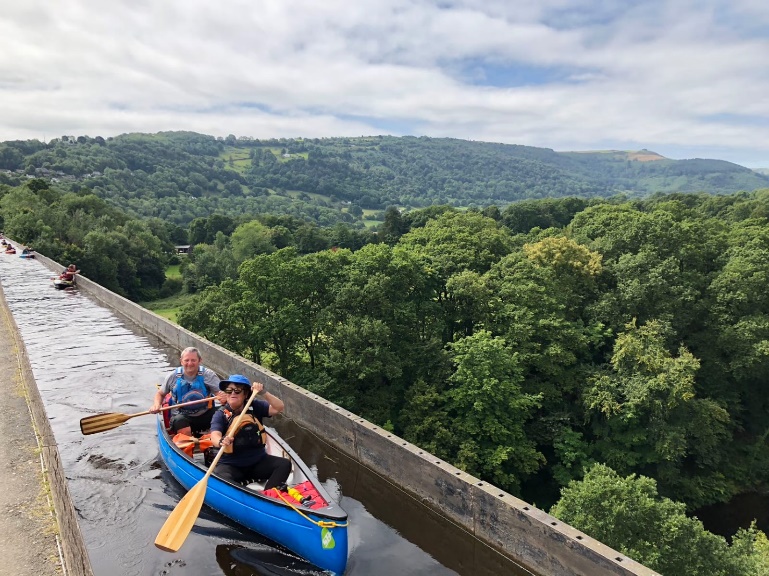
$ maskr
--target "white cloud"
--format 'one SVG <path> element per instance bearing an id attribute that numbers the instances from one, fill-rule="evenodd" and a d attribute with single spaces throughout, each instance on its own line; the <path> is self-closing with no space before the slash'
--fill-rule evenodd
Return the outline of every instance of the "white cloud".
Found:
<path id="1" fill-rule="evenodd" d="M 549 0 L 534 3 L 517 0 L 372 0 L 367 2 L 296 0 L 206 2 L 202 0 L 133 1 L 59 0 L 13 0 L 0 15 L 0 140 L 52 137 L 70 133 L 107 136 L 133 131 L 192 130 L 215 135 L 312 137 L 396 133 L 466 138 L 568 149 L 643 147 L 684 157 L 709 155 L 753 166 L 769 166 L 769 66 L 769 7 L 759 0 L 654 0 L 650 2 Z"/>

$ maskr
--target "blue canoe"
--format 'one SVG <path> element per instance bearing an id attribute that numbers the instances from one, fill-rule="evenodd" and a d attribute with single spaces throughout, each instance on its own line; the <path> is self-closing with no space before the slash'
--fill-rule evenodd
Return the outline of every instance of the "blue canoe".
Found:
<path id="1" fill-rule="evenodd" d="M 289 487 L 309 487 L 311 492 L 320 496 L 310 508 L 290 498 L 278 499 L 262 494 L 261 486 L 254 483 L 242 486 L 218 478 L 214 473 L 209 477 L 204 504 L 244 526 L 282 545 L 322 569 L 341 575 L 346 568 L 348 551 L 347 514 L 329 495 L 317 478 L 297 455 L 273 429 L 265 427 L 267 434 L 267 449 L 269 453 L 289 458 L 292 462 L 292 471 L 287 483 Z M 174 444 L 165 427 L 164 419 L 161 414 L 158 418 L 158 436 L 161 457 L 171 473 L 182 486 L 189 490 L 202 479 L 206 471 L 202 453 L 196 453 L 191 457 Z"/>

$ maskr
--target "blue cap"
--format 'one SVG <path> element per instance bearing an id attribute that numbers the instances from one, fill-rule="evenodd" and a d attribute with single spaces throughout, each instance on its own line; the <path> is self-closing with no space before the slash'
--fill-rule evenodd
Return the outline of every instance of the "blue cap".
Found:
<path id="1" fill-rule="evenodd" d="M 224 391 L 228 383 L 249 387 L 251 387 L 251 383 L 248 378 L 242 375 L 238 374 L 233 374 L 226 379 L 220 381 L 219 386 L 220 390 Z"/>

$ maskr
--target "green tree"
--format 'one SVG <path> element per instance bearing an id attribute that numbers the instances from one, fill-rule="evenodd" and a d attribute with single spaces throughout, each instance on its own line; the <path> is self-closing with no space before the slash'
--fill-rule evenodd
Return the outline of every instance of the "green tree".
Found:
<path id="1" fill-rule="evenodd" d="M 322 231 L 317 226 L 306 223 L 298 227 L 293 234 L 296 249 L 303 254 L 308 254 L 330 248 L 328 241 Z"/>
<path id="2" fill-rule="evenodd" d="M 205 226 L 207 243 L 214 243 L 217 236 L 220 232 L 226 237 L 230 237 L 236 226 L 234 220 L 229 216 L 215 213 L 210 215 L 206 220 Z"/>
<path id="3" fill-rule="evenodd" d="M 769 431 L 769 401 L 764 389 L 769 361 L 769 300 L 766 293 L 766 287 L 769 280 L 769 232 L 764 221 L 750 219 L 735 225 L 730 232 L 725 264 L 714 277 L 707 291 L 711 304 L 707 331 L 703 336 L 703 375 L 701 387 L 724 402 L 735 422 L 739 422 L 741 429 L 739 440 L 732 448 L 732 460 L 735 472 L 729 475 L 741 484 L 747 485 L 760 484 L 769 472 L 769 447 L 765 440 Z"/>
<path id="4" fill-rule="evenodd" d="M 302 352 L 307 353 L 310 364 L 314 365 L 318 341 L 324 333 L 325 324 L 328 318 L 327 308 L 333 297 L 333 287 L 336 282 L 335 277 L 343 267 L 349 253 L 345 251 L 327 252 L 300 258 L 295 249 L 287 248 L 271 254 L 261 255 L 244 262 L 239 269 L 239 280 L 243 287 L 243 306 L 255 323 L 260 339 L 270 343 L 270 348 L 277 358 L 276 367 L 280 374 L 290 377 L 299 364 Z"/>
<path id="5" fill-rule="evenodd" d="M 736 227 L 731 234 L 730 246 L 726 253 L 727 261 L 708 288 L 713 297 L 713 327 L 718 339 L 719 348 L 723 353 L 721 360 L 726 363 L 724 372 L 747 384 L 743 392 L 750 394 L 749 389 L 755 390 L 759 381 L 763 381 L 769 364 L 769 297 L 766 288 L 769 283 L 769 233 L 765 222 L 748 221 Z M 761 398 L 752 395 L 752 402 L 762 402 Z M 762 425 L 769 424 L 769 420 L 764 420 Z"/>
<path id="6" fill-rule="evenodd" d="M 494 337 L 485 330 L 449 345 L 456 369 L 449 379 L 451 386 L 447 393 L 447 407 L 451 420 L 451 427 L 458 447 L 453 461 L 457 466 L 518 494 L 520 478 L 535 472 L 545 460 L 524 432 L 524 425 L 538 404 L 540 397 L 524 394 L 521 388 L 523 379 L 516 355 L 510 352 L 502 338 Z"/>
<path id="7" fill-rule="evenodd" d="M 262 363 L 262 355 L 265 351 L 265 342 L 255 335 L 253 319 L 247 314 L 247 308 L 244 303 L 242 286 L 237 281 L 228 278 L 216 286 L 210 286 L 194 296 L 181 308 L 177 319 L 180 325 L 204 337 L 209 340 L 257 363 Z"/>
<path id="8" fill-rule="evenodd" d="M 123 226 L 116 229 L 131 239 L 129 257 L 133 264 L 130 268 L 134 276 L 119 275 L 121 283 L 131 299 L 140 300 L 151 300 L 157 298 L 165 280 L 165 267 L 166 261 L 162 241 L 152 233 L 146 222 L 134 220 L 128 222 Z"/>
<path id="9" fill-rule="evenodd" d="M 196 218 L 189 224 L 189 242 L 193 245 L 206 243 L 208 232 L 206 224 L 207 224 L 207 218 Z"/>
<path id="10" fill-rule="evenodd" d="M 221 231 L 217 236 L 214 245 L 204 244 L 195 245 L 188 257 L 188 261 L 182 272 L 184 287 L 187 292 L 194 293 L 210 286 L 214 286 L 228 278 L 233 279 L 237 277 L 237 264 L 228 243 Z"/>
<path id="11" fill-rule="evenodd" d="M 342 405 L 381 425 L 389 425 L 391 429 L 400 430 L 401 411 L 408 412 L 405 397 L 408 389 L 421 375 L 439 373 L 436 367 L 443 355 L 441 341 L 436 339 L 433 296 L 420 263 L 407 251 L 381 244 L 369 244 L 353 254 L 335 291 L 334 318 L 327 335 L 327 353 L 320 364 L 320 369 L 327 377 L 320 381 L 318 391 L 339 399 Z"/>
<path id="12" fill-rule="evenodd" d="M 626 326 L 626 331 L 617 337 L 611 362 L 611 370 L 597 374 L 590 380 L 584 395 L 584 404 L 596 438 L 597 458 L 622 472 L 643 470 L 653 474 L 667 494 L 697 507 L 720 500 L 723 494 L 733 489 L 718 470 L 724 458 L 723 444 L 728 440 L 730 419 L 727 411 L 712 399 L 696 397 L 694 384 L 699 362 L 682 345 L 676 358 L 666 349 L 665 342 L 670 335 L 670 327 L 658 321 L 652 321 L 638 328 L 633 321 Z"/>
<path id="13" fill-rule="evenodd" d="M 464 303 L 457 301 L 457 295 L 449 286 L 449 280 L 455 275 L 471 272 L 483 274 L 512 248 L 508 234 L 494 220 L 473 213 L 447 212 L 427 222 L 424 227 L 414 229 L 399 240 L 399 247 L 409 251 L 419 260 L 426 271 L 437 301 L 442 309 L 444 329 L 443 338 L 445 342 L 452 342 L 456 333 L 472 331 L 472 322 L 460 316 Z M 468 285 L 466 279 L 452 283 L 452 288 Z M 465 298 L 468 293 L 463 293 L 460 297 Z"/>
<path id="14" fill-rule="evenodd" d="M 130 240 L 122 233 L 115 231 L 106 231 L 94 230 L 85 235 L 84 242 L 84 254 L 82 259 L 78 260 L 78 266 L 88 277 L 93 279 L 103 286 L 119 294 L 127 297 L 129 292 L 133 292 L 135 286 L 132 281 L 127 290 L 121 285 L 120 278 L 135 278 L 135 267 L 128 256 L 130 252 Z"/>
<path id="15" fill-rule="evenodd" d="M 758 576 L 767 572 L 754 571 L 746 562 L 745 548 L 752 548 L 753 544 L 763 545 L 763 539 L 744 536 L 738 550 L 731 550 L 723 538 L 707 532 L 699 520 L 685 516 L 685 505 L 658 496 L 655 480 L 647 477 L 631 475 L 623 478 L 606 465 L 597 464 L 587 471 L 583 480 L 573 482 L 563 490 L 561 499 L 551 510 L 551 514 L 613 548 L 663 575 L 688 576 Z M 753 567 L 766 567 L 765 554 L 751 552 Z"/>
<path id="16" fill-rule="evenodd" d="M 379 231 L 379 236 L 382 241 L 390 245 L 394 245 L 407 230 L 406 230 L 400 210 L 395 206 L 390 206 L 385 210 L 384 219 Z"/>
<path id="17" fill-rule="evenodd" d="M 731 551 L 736 563 L 740 565 L 743 574 L 748 574 L 752 576 L 764 576 L 769 574 L 769 540 L 764 532 L 758 529 L 754 521 L 748 529 L 739 529 L 737 533 L 732 539 Z"/>
<path id="18" fill-rule="evenodd" d="M 275 252 L 276 248 L 272 243 L 272 230 L 257 220 L 253 220 L 237 227 L 231 237 L 231 244 L 233 256 L 237 262 L 242 262 L 247 259 L 260 254 Z"/>
<path id="19" fill-rule="evenodd" d="M 22 215 L 34 215 L 34 220 L 36 221 L 41 218 L 47 219 L 46 217 L 50 212 L 49 208 L 43 199 L 28 188 L 23 188 L 13 188 L 0 199 L 0 208 L 5 224 L 5 232 L 12 237 L 16 237 L 21 241 L 28 242 L 32 238 L 20 235 L 14 226 L 14 219 L 18 218 Z M 29 228 L 29 224 L 25 224 L 25 228 Z M 26 217 L 25 222 L 30 221 Z"/>
<path id="20" fill-rule="evenodd" d="M 593 206 L 576 215 L 569 228 L 575 239 L 603 256 L 603 283 L 606 288 L 601 297 L 588 311 L 589 316 L 601 320 L 617 332 L 634 317 L 642 323 L 655 318 L 668 321 L 681 339 L 697 340 L 710 304 L 703 298 L 713 272 L 718 269 L 725 243 L 724 224 L 714 219 L 697 218 L 694 212 L 679 202 L 659 202 L 648 212 L 626 204 Z M 698 347 L 697 352 L 707 352 Z"/>
<path id="21" fill-rule="evenodd" d="M 524 378 L 524 388 L 527 393 L 541 395 L 541 409 L 527 427 L 527 432 L 547 454 L 551 474 L 557 483 L 548 487 L 549 475 L 539 478 L 537 483 L 538 499 L 549 489 L 554 500 L 557 489 L 565 482 L 581 474 L 581 465 L 588 460 L 589 444 L 582 430 L 584 415 L 580 407 L 580 400 L 586 378 L 599 350 L 611 336 L 600 322 L 587 323 L 582 311 L 598 296 L 597 279 L 601 272 L 600 255 L 565 237 L 548 237 L 538 242 L 531 242 L 499 261 L 484 277 L 488 292 L 493 295 L 489 304 L 491 311 L 488 327 L 497 335 L 503 337 L 516 356 Z"/>

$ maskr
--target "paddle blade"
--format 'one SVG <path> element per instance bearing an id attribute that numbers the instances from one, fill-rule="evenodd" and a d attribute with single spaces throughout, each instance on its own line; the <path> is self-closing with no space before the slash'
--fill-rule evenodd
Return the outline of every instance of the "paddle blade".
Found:
<path id="1" fill-rule="evenodd" d="M 105 413 L 86 417 L 80 420 L 80 427 L 83 435 L 89 435 L 113 429 L 121 425 L 132 416 L 118 413 Z"/>
<path id="2" fill-rule="evenodd" d="M 154 543 L 159 549 L 169 552 L 176 552 L 183 545 L 197 518 L 203 504 L 207 486 L 208 476 L 204 476 L 182 499 L 171 513 L 158 534 Z"/>

